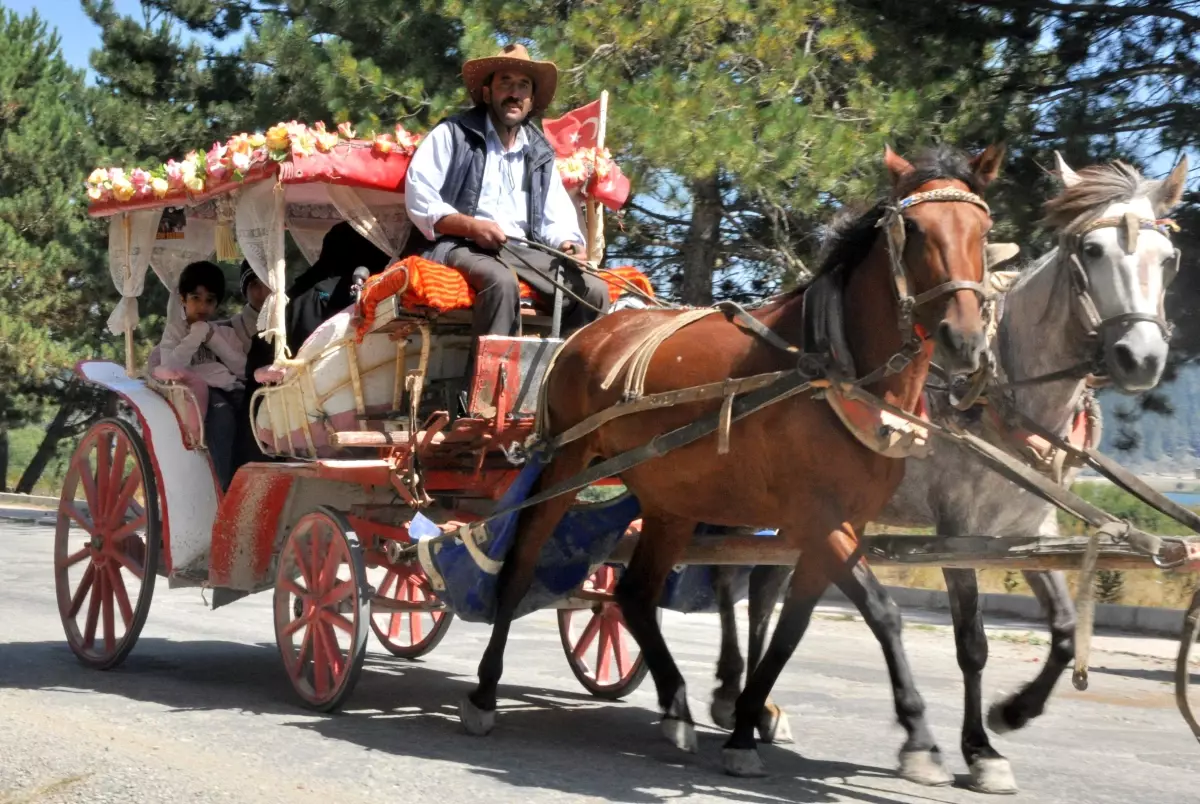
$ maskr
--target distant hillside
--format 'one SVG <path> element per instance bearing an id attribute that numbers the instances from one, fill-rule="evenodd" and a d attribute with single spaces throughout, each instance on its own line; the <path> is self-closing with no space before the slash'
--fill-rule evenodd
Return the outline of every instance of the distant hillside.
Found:
<path id="1" fill-rule="evenodd" d="M 1161 384 L 1159 391 L 1169 404 L 1169 411 L 1164 414 L 1140 409 L 1138 398 L 1106 390 L 1100 395 L 1104 428 L 1101 450 L 1129 468 L 1145 473 L 1191 476 L 1200 468 L 1200 366 L 1188 365 L 1181 368 L 1173 381 Z M 1120 422 L 1120 413 L 1134 411 L 1133 421 Z"/>

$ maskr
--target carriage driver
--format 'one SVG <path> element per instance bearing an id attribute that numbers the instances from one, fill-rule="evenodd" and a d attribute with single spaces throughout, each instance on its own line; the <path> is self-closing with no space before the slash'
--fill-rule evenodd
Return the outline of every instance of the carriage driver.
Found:
<path id="1" fill-rule="evenodd" d="M 608 307 L 607 285 L 601 278 L 581 272 L 577 266 L 521 244 L 505 242 L 510 237 L 525 238 L 582 258 L 585 252 L 577 211 L 555 167 L 555 152 L 531 118 L 542 114 L 555 96 L 558 72 L 553 62 L 532 60 L 523 45 L 509 44 L 499 55 L 465 62 L 462 75 L 475 108 L 448 118 L 436 125 L 415 152 L 406 176 L 406 209 L 415 226 L 404 251 L 460 269 L 476 293 L 472 335 L 516 336 L 519 331 L 519 277 L 545 298 L 553 295 L 555 288 L 550 279 L 561 261 L 564 269 L 563 324 L 564 334 L 593 320 Z"/>

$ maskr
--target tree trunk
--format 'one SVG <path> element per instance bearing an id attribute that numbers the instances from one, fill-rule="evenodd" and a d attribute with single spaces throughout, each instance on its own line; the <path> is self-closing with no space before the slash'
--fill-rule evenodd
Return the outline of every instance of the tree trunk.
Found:
<path id="1" fill-rule="evenodd" d="M 66 435 L 67 423 L 75 408 L 75 404 L 69 401 L 63 403 L 59 408 L 35 454 L 21 476 L 16 488 L 17 493 L 30 494 L 56 451 L 58 443 Z"/>
<path id="2" fill-rule="evenodd" d="M 720 225 L 723 215 L 718 177 L 714 175 L 694 181 L 691 186 L 692 204 L 691 222 L 683 251 L 683 274 L 681 290 L 681 300 L 685 305 L 702 306 L 712 305 L 713 299 L 713 281 L 720 239 Z"/>
<path id="3" fill-rule="evenodd" d="M 0 426 L 0 493 L 4 493 L 8 491 L 7 482 L 7 477 L 9 458 L 9 453 L 8 432 L 6 428 Z"/>

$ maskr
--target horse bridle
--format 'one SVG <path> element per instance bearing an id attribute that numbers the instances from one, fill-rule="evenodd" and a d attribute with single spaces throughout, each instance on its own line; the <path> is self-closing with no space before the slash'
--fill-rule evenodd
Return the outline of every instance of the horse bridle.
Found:
<path id="1" fill-rule="evenodd" d="M 1103 228 L 1121 228 L 1126 234 L 1124 249 L 1127 254 L 1135 254 L 1139 233 L 1144 230 L 1155 231 L 1169 238 L 1171 231 L 1178 231 L 1179 227 L 1172 219 L 1143 219 L 1130 211 L 1121 216 L 1096 219 L 1077 232 L 1060 236 L 1058 260 L 1061 264 L 1066 254 L 1067 269 L 1073 292 L 1072 297 L 1087 339 L 1102 345 L 1102 335 L 1108 328 L 1142 322 L 1154 323 L 1169 341 L 1174 327 L 1165 315 L 1165 290 L 1179 272 L 1182 252 L 1176 248 L 1169 265 L 1164 270 L 1164 279 L 1157 314 L 1134 312 L 1120 313 L 1103 319 L 1090 292 L 1090 283 L 1081 259 L 1084 237 L 1090 232 Z M 1017 388 L 1063 380 L 1105 376 L 1103 357 L 1098 348 L 1096 353 L 1080 363 L 1049 373 L 1019 380 L 989 385 L 989 390 L 1004 392 Z M 960 410 L 966 409 L 978 398 L 986 383 L 973 383 L 970 393 L 957 401 L 951 393 L 951 403 Z M 1003 300 L 1000 296 L 995 314 L 999 319 Z"/>
<path id="2" fill-rule="evenodd" d="M 989 291 L 985 283 L 968 280 L 950 280 L 915 296 L 910 292 L 908 272 L 904 262 L 904 252 L 906 241 L 904 212 L 918 204 L 933 202 L 949 202 L 970 203 L 980 208 L 990 217 L 990 208 L 984 200 L 974 193 L 953 188 L 941 188 L 910 195 L 889 206 L 878 224 L 886 232 L 894 293 L 898 308 L 898 326 L 904 340 L 923 339 L 916 331 L 915 316 L 917 309 L 944 296 L 963 290 L 973 291 L 983 300 L 989 297 Z"/>
<path id="3" fill-rule="evenodd" d="M 1068 255 L 1068 271 L 1081 321 L 1089 338 L 1099 339 L 1107 329 L 1114 326 L 1125 327 L 1138 322 L 1153 323 L 1159 327 L 1165 339 L 1169 341 L 1174 327 L 1165 317 L 1165 300 L 1166 288 L 1178 273 L 1181 257 L 1180 249 L 1175 249 L 1169 267 L 1165 268 L 1157 314 L 1137 312 L 1120 313 L 1106 318 L 1101 317 L 1090 291 L 1090 283 L 1081 259 L 1084 237 L 1090 232 L 1104 228 L 1117 228 L 1125 231 L 1124 251 L 1130 256 L 1136 252 L 1139 233 L 1143 230 L 1155 231 L 1170 239 L 1170 232 L 1179 228 L 1170 219 L 1151 219 L 1141 218 L 1131 211 L 1121 216 L 1096 219 L 1085 226 L 1078 232 L 1060 238 L 1060 249 Z"/>

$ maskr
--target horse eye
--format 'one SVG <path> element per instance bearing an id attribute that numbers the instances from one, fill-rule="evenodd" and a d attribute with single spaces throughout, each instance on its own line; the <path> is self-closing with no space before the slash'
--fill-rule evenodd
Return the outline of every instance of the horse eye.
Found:
<path id="1" fill-rule="evenodd" d="M 1103 256 L 1104 252 L 1103 247 L 1096 243 L 1089 243 L 1084 246 L 1083 251 L 1084 255 L 1090 259 L 1097 259 Z"/>

